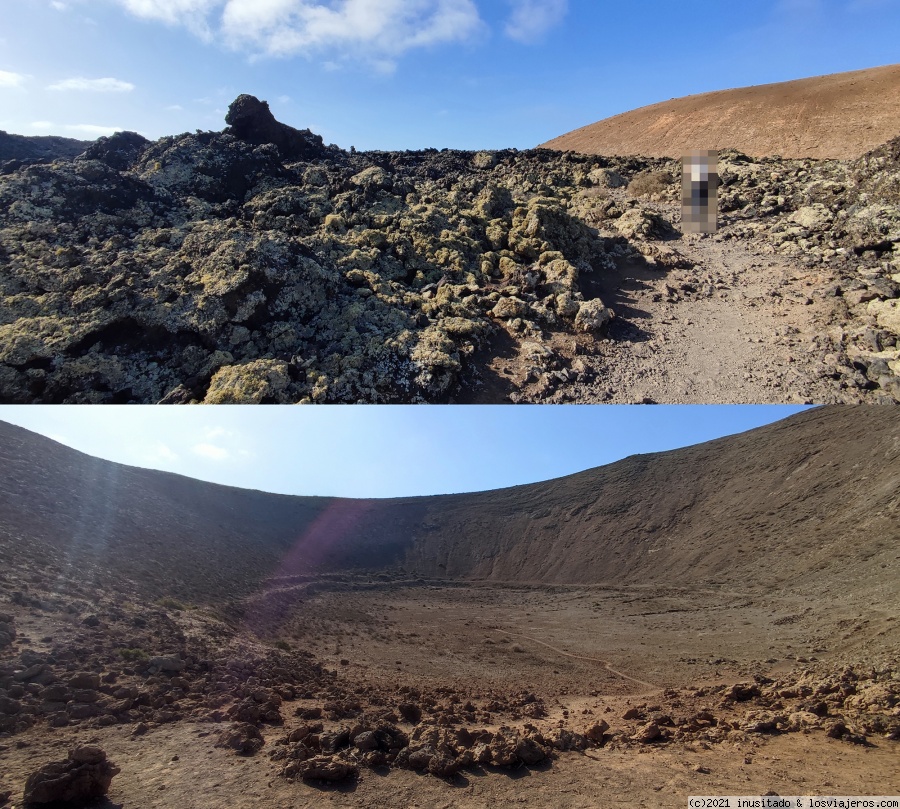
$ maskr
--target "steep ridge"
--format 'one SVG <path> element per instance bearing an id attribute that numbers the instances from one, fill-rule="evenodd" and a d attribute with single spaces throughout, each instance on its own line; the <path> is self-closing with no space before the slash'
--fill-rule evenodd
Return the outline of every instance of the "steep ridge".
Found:
<path id="1" fill-rule="evenodd" d="M 896 540 L 900 535 L 900 412 L 896 408 L 820 408 L 754 431 L 670 452 L 641 455 L 555 481 L 453 499 L 435 500 L 426 517 L 435 528 L 419 536 L 408 556 L 410 567 L 421 574 L 475 577 L 514 581 L 695 584 L 790 583 L 814 587 L 857 576 L 887 583 L 897 576 Z"/>
<path id="2" fill-rule="evenodd" d="M 27 547 L 29 559 L 40 558 L 47 574 L 78 574 L 99 584 L 108 578 L 131 580 L 135 588 L 202 601 L 233 599 L 257 590 L 264 580 L 367 569 L 428 578 L 483 579 L 500 582 L 712 586 L 766 586 L 861 592 L 866 587 L 880 599 L 896 599 L 900 585 L 897 541 L 900 536 L 900 410 L 893 407 L 837 407 L 815 409 L 756 430 L 675 451 L 637 456 L 560 479 L 483 493 L 383 500 L 353 500 L 275 495 L 206 483 L 171 474 L 128 467 L 92 458 L 22 429 L 0 422 L 0 562 L 14 571 Z"/>
<path id="3" fill-rule="evenodd" d="M 769 156 L 853 159 L 900 133 L 900 64 L 873 68 L 795 80 L 698 94 L 661 102 L 607 118 L 550 140 L 541 147 L 602 155 L 637 155 L 678 158 L 691 149 L 734 149 L 755 157 Z"/>

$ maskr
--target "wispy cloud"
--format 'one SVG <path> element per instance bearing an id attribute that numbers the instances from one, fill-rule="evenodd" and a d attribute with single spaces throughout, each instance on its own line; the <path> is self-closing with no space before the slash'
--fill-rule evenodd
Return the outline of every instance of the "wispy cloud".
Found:
<path id="1" fill-rule="evenodd" d="M 27 77 L 24 75 L 12 72 L 4 71 L 0 71 L 0 88 L 17 88 L 22 87 Z"/>
<path id="2" fill-rule="evenodd" d="M 90 135 L 95 137 L 104 136 L 109 136 L 119 131 L 123 131 L 123 127 L 113 127 L 89 124 L 76 124 L 74 125 L 64 125 L 63 128 L 69 131 Z"/>
<path id="3" fill-rule="evenodd" d="M 568 0 L 507 0 L 513 7 L 505 28 L 505 32 L 510 38 L 525 43 L 529 43 L 537 41 L 551 28 L 561 22 L 568 10 Z"/>
<path id="4" fill-rule="evenodd" d="M 206 442 L 197 444 L 192 447 L 192 451 L 196 454 L 216 461 L 221 461 L 228 460 L 231 456 L 227 449 Z"/>
<path id="5" fill-rule="evenodd" d="M 109 136 L 119 131 L 123 131 L 123 127 L 117 127 L 89 124 L 59 124 L 49 121 L 36 121 L 29 124 L 33 130 L 62 132 L 63 131 L 75 134 L 89 135 L 95 138 L 102 136 Z"/>
<path id="6" fill-rule="evenodd" d="M 179 455 L 166 444 L 158 440 L 142 454 L 139 462 L 153 464 L 179 461 Z"/>
<path id="7" fill-rule="evenodd" d="M 130 92 L 136 88 L 133 84 L 113 78 L 88 79 L 81 77 L 68 79 L 49 85 L 47 89 L 57 91 L 80 91 L 103 92 Z"/>
<path id="8" fill-rule="evenodd" d="M 208 39 L 214 32 L 229 47 L 261 55 L 277 56 L 310 55 L 326 51 L 348 58 L 361 56 L 384 72 L 393 69 L 393 59 L 410 50 L 446 43 L 467 41 L 484 27 L 474 0 L 285 0 L 115 0 L 138 17 L 186 26 Z"/>
<path id="9" fill-rule="evenodd" d="M 221 5 L 221 0 L 116 0 L 134 15 L 144 19 L 161 21 L 170 25 L 181 25 L 188 28 L 205 39 L 209 39 L 211 35 L 208 19 L 209 14 L 217 7 Z"/>
<path id="10" fill-rule="evenodd" d="M 67 11 L 69 7 L 65 2 L 61 2 L 61 0 L 51 0 L 50 4 L 52 8 L 56 9 L 58 11 Z"/>

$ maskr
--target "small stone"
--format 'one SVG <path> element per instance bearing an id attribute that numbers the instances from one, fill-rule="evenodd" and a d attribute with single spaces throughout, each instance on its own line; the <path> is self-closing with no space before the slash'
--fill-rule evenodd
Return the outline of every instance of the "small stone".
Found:
<path id="1" fill-rule="evenodd" d="M 179 656 L 161 656 L 153 657 L 150 661 L 150 665 L 157 668 L 162 671 L 169 672 L 179 672 L 184 670 L 186 664 Z"/>
<path id="2" fill-rule="evenodd" d="M 614 311 L 604 305 L 600 299 L 593 299 L 581 303 L 575 318 L 575 327 L 581 331 L 590 332 L 605 332 L 608 328 L 609 324 L 615 317 Z"/>
<path id="3" fill-rule="evenodd" d="M 639 743 L 650 743 L 660 738 L 661 734 L 659 726 L 654 722 L 649 722 L 641 728 L 639 730 L 632 738 Z"/>
<path id="4" fill-rule="evenodd" d="M 232 749 L 238 755 L 251 756 L 258 752 L 264 744 L 263 738 L 256 726 L 249 723 L 238 723 L 221 732 L 215 745 L 217 747 Z"/>
<path id="5" fill-rule="evenodd" d="M 95 673 L 82 672 L 77 674 L 70 678 L 69 682 L 69 686 L 74 689 L 89 689 L 96 690 L 100 685 L 100 675 Z"/>
<path id="6" fill-rule="evenodd" d="M 609 725 L 605 720 L 600 719 L 586 730 L 584 735 L 592 741 L 598 742 L 602 742 L 604 738 L 604 734 L 609 730 Z"/>

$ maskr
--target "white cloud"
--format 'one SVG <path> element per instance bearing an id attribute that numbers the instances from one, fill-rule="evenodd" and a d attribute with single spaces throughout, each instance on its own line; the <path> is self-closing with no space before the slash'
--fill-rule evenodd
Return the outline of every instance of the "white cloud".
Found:
<path id="1" fill-rule="evenodd" d="M 144 19 L 161 21 L 170 25 L 183 25 L 205 39 L 210 39 L 211 33 L 207 20 L 210 13 L 216 7 L 221 5 L 222 0 L 116 0 L 134 15 Z"/>
<path id="2" fill-rule="evenodd" d="M 234 433 L 223 427 L 207 427 L 204 431 L 204 436 L 209 440 L 222 437 L 232 437 Z"/>
<path id="3" fill-rule="evenodd" d="M 180 457 L 169 446 L 161 442 L 157 442 L 150 453 L 148 453 L 148 460 L 155 462 L 164 461 L 176 461 Z"/>
<path id="4" fill-rule="evenodd" d="M 183 106 L 176 104 L 168 106 L 165 109 L 168 111 L 182 111 L 184 110 Z"/>
<path id="5" fill-rule="evenodd" d="M 505 28 L 506 35 L 511 38 L 524 43 L 534 42 L 542 37 L 545 32 L 560 22 L 568 11 L 568 0 L 507 0 L 514 7 Z"/>
<path id="6" fill-rule="evenodd" d="M 29 124 L 33 130 L 48 131 L 56 130 L 57 133 L 64 131 L 82 135 L 89 135 L 93 138 L 112 135 L 116 132 L 123 131 L 123 127 L 115 127 L 87 124 L 59 124 L 49 121 L 36 121 Z"/>
<path id="7" fill-rule="evenodd" d="M 91 135 L 95 137 L 104 136 L 110 136 L 116 132 L 124 131 L 122 127 L 112 127 L 99 125 L 83 124 L 75 125 L 64 125 L 63 128 L 69 131 L 84 134 Z"/>
<path id="8" fill-rule="evenodd" d="M 412 49 L 443 43 L 465 41 L 479 32 L 484 26 L 473 0 L 301 0 L 115 0 L 136 16 L 186 26 L 208 39 L 217 27 L 222 40 L 232 48 L 249 50 L 258 55 L 288 56 L 324 50 L 335 50 L 348 56 L 364 56 L 368 62 L 372 57 L 381 58 L 377 68 L 383 72 L 393 70 L 392 58 Z"/>
<path id="9" fill-rule="evenodd" d="M 27 77 L 21 74 L 5 71 L 0 71 L 0 88 L 18 88 L 22 86 Z"/>
<path id="10" fill-rule="evenodd" d="M 192 451 L 196 454 L 213 460 L 220 461 L 226 460 L 230 458 L 230 453 L 224 448 L 208 443 L 201 443 L 192 447 Z"/>
<path id="11" fill-rule="evenodd" d="M 66 91 L 120 92 L 130 92 L 136 88 L 133 84 L 112 78 L 88 79 L 81 77 L 64 80 L 48 86 L 47 90 Z"/>
<path id="12" fill-rule="evenodd" d="M 55 9 L 59 11 L 64 11 L 68 10 L 68 5 L 60 0 L 51 0 L 50 5 Z"/>

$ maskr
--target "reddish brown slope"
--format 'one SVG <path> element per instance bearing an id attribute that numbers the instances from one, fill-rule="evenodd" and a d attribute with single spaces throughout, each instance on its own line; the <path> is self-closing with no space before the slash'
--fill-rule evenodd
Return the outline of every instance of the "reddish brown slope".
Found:
<path id="1" fill-rule="evenodd" d="M 733 148 L 755 157 L 776 155 L 798 157 L 853 159 L 900 134 L 900 64 L 777 83 L 711 92 L 674 99 L 616 115 L 568 133 L 540 145 L 545 148 L 606 155 L 635 155 L 678 158 L 689 150 Z"/>

